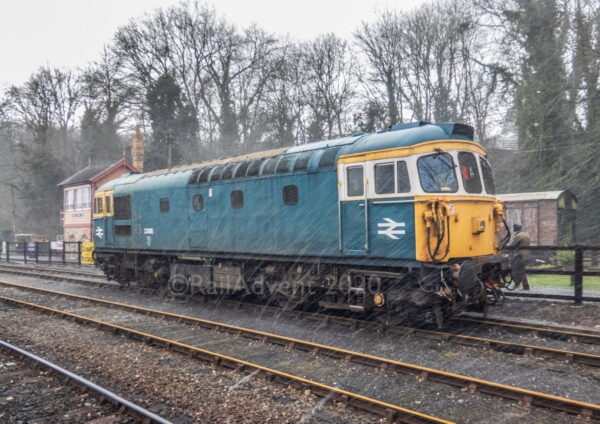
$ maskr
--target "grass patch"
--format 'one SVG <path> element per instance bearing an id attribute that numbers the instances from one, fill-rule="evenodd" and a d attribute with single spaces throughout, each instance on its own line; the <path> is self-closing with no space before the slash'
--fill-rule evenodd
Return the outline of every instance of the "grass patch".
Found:
<path id="1" fill-rule="evenodd" d="M 566 275 L 550 275 L 528 274 L 528 280 L 531 286 L 547 287 L 571 289 L 574 287 L 571 284 L 571 277 Z M 583 280 L 583 286 L 584 290 L 600 290 L 600 276 L 585 276 Z"/>

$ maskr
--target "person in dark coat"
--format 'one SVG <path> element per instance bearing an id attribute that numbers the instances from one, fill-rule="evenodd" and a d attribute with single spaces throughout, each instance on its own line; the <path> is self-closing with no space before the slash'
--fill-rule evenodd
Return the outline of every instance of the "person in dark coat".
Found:
<path id="1" fill-rule="evenodd" d="M 528 234 L 522 230 L 522 226 L 519 224 L 514 224 L 513 229 L 514 235 L 506 247 L 520 248 L 514 251 L 515 252 L 511 262 L 512 274 L 512 278 L 517 283 L 517 287 L 521 283 L 523 290 L 530 290 L 530 288 L 526 273 L 526 266 L 529 260 L 529 251 L 527 250 L 519 249 L 530 245 L 530 238 Z"/>

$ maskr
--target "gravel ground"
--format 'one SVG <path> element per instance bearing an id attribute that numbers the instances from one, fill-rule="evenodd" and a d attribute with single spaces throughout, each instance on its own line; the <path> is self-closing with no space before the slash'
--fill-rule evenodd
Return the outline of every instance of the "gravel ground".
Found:
<path id="1" fill-rule="evenodd" d="M 504 305 L 497 307 L 490 307 L 488 311 L 488 317 L 498 319 L 508 319 L 513 320 L 520 319 L 531 323 L 546 324 L 554 324 L 568 326 L 575 328 L 588 328 L 596 331 L 600 331 L 600 302 L 588 302 L 578 306 L 574 305 L 572 302 L 529 299 L 519 298 L 506 298 Z M 483 316 L 480 314 L 472 314 L 478 316 Z"/>
<path id="2" fill-rule="evenodd" d="M 375 423 L 380 421 L 377 417 L 335 404 L 322 404 L 321 400 L 308 392 L 270 383 L 261 378 L 246 378 L 237 372 L 214 368 L 184 356 L 106 332 L 96 330 L 57 318 L 22 309 L 3 308 L 0 312 L 0 332 L 4 338 L 104 386 L 124 397 L 142 405 L 152 411 L 181 424 L 194 422 L 211 423 Z"/>
<path id="3" fill-rule="evenodd" d="M 420 383 L 413 378 L 393 372 L 383 373 L 373 369 L 352 364 L 345 364 L 340 368 L 340 362 L 325 358 L 292 352 L 288 352 L 280 347 L 252 342 L 223 334 L 204 330 L 185 324 L 179 324 L 111 308 L 85 308 L 86 302 L 61 299 L 54 299 L 58 302 L 61 309 L 70 305 L 69 310 L 77 309 L 77 313 L 123 325 L 125 321 L 129 327 L 190 344 L 278 369 L 349 390 L 422 412 L 462 422 L 487 422 L 490 416 L 503 417 L 503 422 L 535 423 L 550 420 L 554 422 L 570 422 L 575 418 L 536 408 L 526 414 L 516 405 L 498 398 L 477 393 L 472 395 L 463 393 L 459 390 L 439 383 Z M 52 299 L 46 297 L 42 304 L 52 303 Z M 9 290 L 14 294 L 17 290 Z M 37 296 L 38 300 L 44 296 Z"/>
<path id="4" fill-rule="evenodd" d="M 457 373 L 589 402 L 600 403 L 600 392 L 597 388 L 600 380 L 600 370 L 595 368 L 492 351 L 485 351 L 485 361 L 482 361 L 482 349 L 416 338 L 391 336 L 370 333 L 364 329 L 353 331 L 347 328 L 334 326 L 327 328 L 320 322 L 302 321 L 285 316 L 273 316 L 269 313 L 263 314 L 246 310 L 231 310 L 216 303 L 200 304 L 196 303 L 184 304 L 166 299 L 105 288 L 92 288 L 70 283 L 42 282 L 23 277 L 12 277 L 14 281 L 112 300 L 208 319 L 321 343 Z M 585 351 L 589 353 L 600 354 L 600 346 L 586 346 Z M 580 344 L 570 346 L 570 350 L 578 350 Z M 535 344 L 534 339 L 529 339 L 528 343 Z"/>
<path id="5" fill-rule="evenodd" d="M 98 399 L 89 394 L 85 394 L 73 386 L 66 386 L 60 378 L 49 374 L 46 370 L 35 370 L 32 363 L 4 351 L 0 351 L 0 422 L 9 423 L 46 423 L 60 422 L 65 424 L 86 422 L 91 423 L 102 420 L 112 423 L 131 423 L 136 422 L 125 416 L 118 416 L 114 408 L 108 404 L 101 404 Z"/>

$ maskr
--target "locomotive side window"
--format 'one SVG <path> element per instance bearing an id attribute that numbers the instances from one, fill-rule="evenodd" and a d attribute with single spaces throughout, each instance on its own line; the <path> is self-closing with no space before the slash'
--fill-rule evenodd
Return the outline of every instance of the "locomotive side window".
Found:
<path id="1" fill-rule="evenodd" d="M 124 220 L 131 219 L 131 207 L 130 196 L 123 196 L 119 197 L 114 197 L 114 220 Z"/>
<path id="2" fill-rule="evenodd" d="M 354 166 L 347 168 L 347 196 L 349 197 L 364 196 L 364 175 L 363 166 Z"/>
<path id="3" fill-rule="evenodd" d="M 235 209 L 238 209 L 243 207 L 244 201 L 243 192 L 240 190 L 236 190 L 231 192 L 231 207 Z"/>
<path id="4" fill-rule="evenodd" d="M 255 161 L 251 162 L 249 166 L 247 171 L 246 176 L 257 176 L 259 172 L 261 163 L 261 160 L 253 160 Z"/>
<path id="5" fill-rule="evenodd" d="M 384 164 L 378 164 L 374 166 L 375 174 L 375 190 L 376 194 L 387 194 L 394 193 L 395 189 L 394 184 L 394 163 L 386 163 Z"/>
<path id="6" fill-rule="evenodd" d="M 194 212 L 195 211 L 202 211 L 204 208 L 204 203 L 203 196 L 200 194 L 195 194 L 192 199 L 192 204 Z"/>
<path id="7" fill-rule="evenodd" d="M 208 167 L 209 168 L 203 168 L 199 174 L 198 175 L 197 179 L 197 183 L 201 183 L 206 182 L 208 181 L 208 177 L 212 168 Z"/>
<path id="8" fill-rule="evenodd" d="M 220 180 L 221 176 L 224 166 L 220 165 L 222 166 L 217 166 L 213 168 L 213 172 L 212 172 L 210 177 L 210 181 L 216 181 Z"/>
<path id="9" fill-rule="evenodd" d="M 279 174 L 280 173 L 285 173 L 289 172 L 289 159 L 286 157 L 281 157 L 277 163 L 275 172 Z"/>
<path id="10" fill-rule="evenodd" d="M 309 151 L 310 152 L 305 152 L 299 155 L 294 164 L 293 172 L 294 171 L 299 171 L 306 170 L 308 167 L 308 163 L 313 152 Z"/>
<path id="11" fill-rule="evenodd" d="M 162 198 L 161 197 L 159 207 L 160 205 L 160 212 L 163 213 L 169 212 L 169 199 L 167 198 Z"/>
<path id="12" fill-rule="evenodd" d="M 131 226 L 129 225 L 115 225 L 114 227 L 115 235 L 120 236 L 130 236 L 131 234 Z"/>
<path id="13" fill-rule="evenodd" d="M 243 177 L 246 175 L 246 172 L 250 163 L 249 161 L 246 161 L 239 164 L 235 172 L 234 178 L 238 178 Z"/>
<path id="14" fill-rule="evenodd" d="M 482 193 L 482 185 L 477 164 L 477 161 L 474 154 L 469 152 L 459 152 L 458 157 L 459 167 L 465 191 L 469 193 Z"/>
<path id="15" fill-rule="evenodd" d="M 298 187 L 295 185 L 287 185 L 283 187 L 283 201 L 285 205 L 296 205 L 298 202 Z"/>
<path id="16" fill-rule="evenodd" d="M 451 155 L 447 153 L 442 152 L 434 154 L 420 157 L 417 162 L 418 171 L 422 187 L 425 192 L 435 193 L 454 192 L 458 191 L 458 183 L 454 169 L 455 167 L 453 159 Z"/>
<path id="17" fill-rule="evenodd" d="M 407 165 L 405 161 L 397 161 L 397 193 L 407 193 L 411 191 L 411 187 L 408 170 Z"/>
<path id="18" fill-rule="evenodd" d="M 480 158 L 480 162 L 482 171 L 485 188 L 488 194 L 495 194 L 495 187 L 493 179 L 492 172 L 491 168 L 488 162 L 484 158 Z"/>
<path id="19" fill-rule="evenodd" d="M 274 173 L 276 164 L 277 162 L 277 158 L 269 158 L 271 159 L 267 159 L 264 161 L 264 165 L 262 169 L 261 175 L 270 175 Z"/>
<path id="20" fill-rule="evenodd" d="M 334 165 L 337 154 L 340 151 L 341 147 L 333 147 L 335 148 L 330 148 L 324 151 L 320 159 L 319 166 L 319 168 L 329 167 Z"/>
<path id="21" fill-rule="evenodd" d="M 225 180 L 233 178 L 232 177 L 233 172 L 235 165 L 233 164 L 228 164 L 224 169 L 222 173 L 221 180 Z"/>

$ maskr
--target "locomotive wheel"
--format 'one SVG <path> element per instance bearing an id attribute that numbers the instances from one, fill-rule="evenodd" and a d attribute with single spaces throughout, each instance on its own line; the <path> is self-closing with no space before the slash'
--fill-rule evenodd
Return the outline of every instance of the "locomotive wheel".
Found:
<path id="1" fill-rule="evenodd" d="M 403 324 L 408 321 L 408 313 L 405 308 L 398 304 L 394 305 L 387 305 L 384 307 L 375 309 L 374 314 L 377 321 L 390 326 L 398 326 Z"/>
<path id="2" fill-rule="evenodd" d="M 167 291 L 170 296 L 177 297 L 181 297 L 186 295 L 190 291 L 190 287 L 189 283 L 186 278 L 181 275 L 174 275 L 168 280 L 167 287 Z"/>

